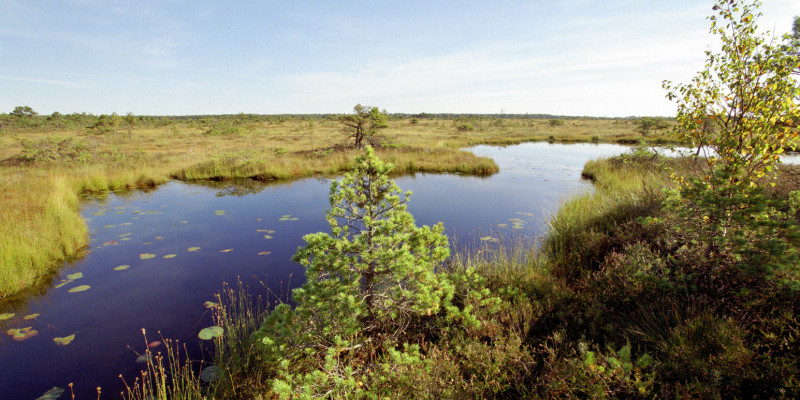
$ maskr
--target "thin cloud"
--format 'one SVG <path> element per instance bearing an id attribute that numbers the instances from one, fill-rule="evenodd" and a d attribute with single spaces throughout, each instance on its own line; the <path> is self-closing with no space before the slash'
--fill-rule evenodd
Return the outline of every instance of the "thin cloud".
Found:
<path id="1" fill-rule="evenodd" d="M 0 79 L 21 82 L 27 82 L 41 84 L 60 86 L 64 87 L 81 88 L 90 88 L 94 86 L 81 83 L 69 81 L 49 79 L 33 78 L 27 78 L 8 76 L 0 76 Z"/>

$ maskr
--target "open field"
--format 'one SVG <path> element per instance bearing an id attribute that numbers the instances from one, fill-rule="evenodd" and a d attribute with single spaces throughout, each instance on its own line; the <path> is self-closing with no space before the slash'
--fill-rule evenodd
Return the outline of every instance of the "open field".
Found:
<path id="1" fill-rule="evenodd" d="M 4 206 L 0 218 L 0 298 L 7 297 L 46 280 L 62 261 L 79 256 L 88 239 L 85 225 L 78 214 L 79 194 L 154 186 L 169 179 L 189 180 L 246 177 L 261 180 L 290 179 L 318 174 L 336 174 L 349 169 L 358 150 L 347 147 L 341 124 L 334 118 L 314 117 L 258 117 L 241 115 L 212 118 L 140 118 L 135 122 L 112 127 L 98 126 L 96 117 L 83 117 L 84 121 L 53 123 L 50 117 L 15 125 L 6 123 L 0 135 L 0 186 Z M 497 171 L 494 161 L 460 150 L 473 144 L 513 144 L 526 141 L 591 142 L 612 142 L 633 143 L 639 136 L 636 119 L 508 119 L 481 117 L 454 118 L 391 118 L 386 129 L 379 131 L 380 145 L 377 152 L 381 158 L 396 165 L 395 173 L 432 172 L 486 175 Z M 673 141 L 665 130 L 652 138 L 660 142 Z"/>

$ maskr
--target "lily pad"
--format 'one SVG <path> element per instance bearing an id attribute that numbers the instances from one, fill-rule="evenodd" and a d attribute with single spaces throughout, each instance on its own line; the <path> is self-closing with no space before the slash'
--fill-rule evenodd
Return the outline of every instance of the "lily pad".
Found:
<path id="1" fill-rule="evenodd" d="M 528 212 L 517 212 L 517 214 L 523 215 L 531 217 L 532 217 L 536 216 L 532 213 Z"/>
<path id="2" fill-rule="evenodd" d="M 224 210 L 216 210 L 215 213 L 215 215 L 222 215 L 226 214 L 226 211 Z"/>
<path id="3" fill-rule="evenodd" d="M 24 327 L 26 328 L 15 329 L 11 329 L 6 332 L 9 336 L 12 336 L 13 340 L 18 341 L 23 341 L 28 339 L 34 336 L 38 335 L 38 331 L 37 331 L 31 327 Z"/>
<path id="4" fill-rule="evenodd" d="M 233 250 L 231 247 L 230 249 L 225 249 L 218 252 L 222 253 L 225 253 L 233 251 Z"/>
<path id="5" fill-rule="evenodd" d="M 169 259 L 173 258 L 177 256 L 177 254 L 166 254 L 168 255 L 164 255 L 163 258 L 168 259 Z"/>
<path id="6" fill-rule="evenodd" d="M 133 224 L 132 222 L 128 222 L 119 224 L 121 226 L 129 226 Z"/>
<path id="7" fill-rule="evenodd" d="M 73 293 L 82 292 L 90 289 L 90 286 L 88 285 L 79 285 L 81 286 L 77 286 L 68 290 L 69 293 Z"/>
<path id="8" fill-rule="evenodd" d="M 74 280 L 78 279 L 83 278 L 84 275 L 80 272 L 76 272 L 78 273 L 75 273 L 67 275 L 67 278 L 71 280 Z"/>
<path id="9" fill-rule="evenodd" d="M 124 234 L 118 235 L 118 237 L 123 238 L 128 236 L 132 234 L 130 233 L 126 233 Z"/>
<path id="10" fill-rule="evenodd" d="M 119 240 L 126 241 L 130 240 L 130 238 L 128 237 L 124 237 Z"/>
<path id="11" fill-rule="evenodd" d="M 269 234 L 271 234 L 275 232 L 274 230 L 266 229 L 258 229 L 257 232 L 261 232 Z"/>
<path id="12" fill-rule="evenodd" d="M 42 395 L 35 400 L 56 400 L 60 398 L 63 394 L 65 391 L 65 389 L 57 387 L 53 387 L 47 391 Z"/>
<path id="13" fill-rule="evenodd" d="M 188 224 L 188 221 L 184 220 L 185 221 L 180 221 L 181 224 Z"/>
<path id="14" fill-rule="evenodd" d="M 187 250 L 187 251 L 192 252 L 196 252 L 200 250 L 202 248 L 198 247 L 189 247 Z"/>
<path id="15" fill-rule="evenodd" d="M 269 251 L 261 251 L 263 252 L 259 252 L 258 255 L 268 255 L 272 253 Z"/>
<path id="16" fill-rule="evenodd" d="M 129 266 L 131 265 L 122 265 L 115 267 L 114 270 L 119 271 L 125 270 L 131 267 Z"/>
<path id="17" fill-rule="evenodd" d="M 485 237 L 481 237 L 480 240 L 486 242 L 498 242 L 498 239 L 490 236 L 483 236 Z"/>
<path id="18" fill-rule="evenodd" d="M 55 288 L 59 288 L 73 282 L 72 280 L 62 280 L 60 283 L 54 286 Z"/>
<path id="19" fill-rule="evenodd" d="M 203 340 L 211 340 L 212 338 L 221 337 L 223 334 L 223 328 L 218 326 L 213 326 L 202 329 L 198 334 L 198 337 Z"/>
<path id="20" fill-rule="evenodd" d="M 218 307 L 219 305 L 218 303 L 210 301 L 207 301 L 203 303 L 204 307 L 208 309 Z"/>
<path id="21" fill-rule="evenodd" d="M 152 359 L 149 353 L 147 353 L 137 357 L 136 362 L 140 364 L 145 364 Z"/>
<path id="22" fill-rule="evenodd" d="M 286 214 L 288 215 L 284 215 L 278 219 L 280 220 L 278 221 L 296 221 L 299 219 L 296 217 L 291 217 L 293 216 Z"/>
<path id="23" fill-rule="evenodd" d="M 15 313 L 3 313 L 1 314 L 0 315 L 0 321 L 7 320 L 13 318 L 15 315 Z"/>
<path id="24" fill-rule="evenodd" d="M 267 239 L 272 239 L 273 237 L 269 235 L 264 235 L 264 238 Z"/>
<path id="25" fill-rule="evenodd" d="M 28 315 L 27 315 L 23 317 L 23 320 L 29 320 L 34 319 L 40 316 L 40 314 L 38 313 L 33 313 Z"/>
<path id="26" fill-rule="evenodd" d="M 112 224 L 108 225 L 103 226 L 103 228 L 113 228 L 116 226 Z"/>
<path id="27" fill-rule="evenodd" d="M 53 340 L 57 345 L 61 346 L 65 346 L 71 343 L 75 338 L 75 334 L 74 334 L 64 337 L 54 337 Z"/>
<path id="28" fill-rule="evenodd" d="M 143 253 L 139 255 L 140 259 L 151 259 L 155 257 L 155 254 L 149 253 Z"/>
<path id="29" fill-rule="evenodd" d="M 158 236 L 156 236 L 155 240 L 157 241 L 161 241 L 160 240 L 164 239 L 164 237 Z"/>
<path id="30" fill-rule="evenodd" d="M 103 245 L 104 246 L 116 245 L 119 243 L 115 240 L 111 240 L 111 241 L 104 242 Z"/>
<path id="31" fill-rule="evenodd" d="M 199 376 L 200 380 L 208 383 L 216 381 L 220 379 L 219 367 L 213 365 L 208 367 L 207 367 L 202 370 Z"/>

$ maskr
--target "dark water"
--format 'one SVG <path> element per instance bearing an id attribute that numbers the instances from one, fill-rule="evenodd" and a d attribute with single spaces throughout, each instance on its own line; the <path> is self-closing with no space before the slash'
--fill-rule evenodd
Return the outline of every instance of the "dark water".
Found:
<path id="1" fill-rule="evenodd" d="M 0 322 L 1 331 L 30 327 L 39 334 L 19 342 L 4 334 L 0 336 L 0 399 L 35 399 L 53 386 L 66 388 L 71 381 L 78 399 L 96 397 L 96 386 L 102 386 L 103 398 L 118 398 L 122 387 L 121 373 L 130 384 L 138 374 L 137 353 L 145 350 L 144 328 L 150 340 L 160 339 L 157 334 L 186 343 L 193 357 L 209 357 L 196 334 L 212 322 L 203 304 L 222 288 L 222 282 L 234 283 L 238 279 L 264 293 L 263 282 L 273 294 L 284 295 L 303 282 L 303 268 L 290 260 L 306 233 L 330 230 L 323 217 L 328 207 L 329 179 L 309 179 L 265 186 L 252 183 L 210 186 L 170 182 L 149 193 L 137 192 L 86 199 L 81 212 L 91 230 L 90 253 L 78 261 L 64 267 L 48 289 L 22 303 L 0 305 L 0 313 L 16 313 L 13 318 Z M 490 178 L 421 174 L 396 179 L 401 189 L 414 191 L 409 206 L 419 226 L 442 222 L 459 247 L 479 245 L 481 237 L 537 236 L 545 233 L 547 219 L 563 199 L 578 191 L 590 189 L 590 184 L 580 179 L 580 171 L 587 160 L 618 154 L 626 150 L 624 146 L 608 145 L 531 143 L 505 148 L 478 146 L 471 151 L 495 159 L 502 171 Z M 74 335 L 74 341 L 66 346 L 55 345 L 53 338 Z M 57 288 L 70 274 L 84 275 Z M 72 293 L 68 290 L 87 284 L 90 289 Z M 30 314 L 40 314 L 34 318 L 23 319 Z M 122 271 L 114 268 L 129 265 Z"/>

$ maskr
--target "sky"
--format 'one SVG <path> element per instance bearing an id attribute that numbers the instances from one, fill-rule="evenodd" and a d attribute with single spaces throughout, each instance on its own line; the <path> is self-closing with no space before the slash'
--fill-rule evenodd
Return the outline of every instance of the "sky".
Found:
<path id="1" fill-rule="evenodd" d="M 347 113 L 358 103 L 378 107 L 392 113 L 470 113 L 545 114 L 604 117 L 675 115 L 676 105 L 666 100 L 661 81 L 687 82 L 704 66 L 704 51 L 715 44 L 706 19 L 714 2 L 707 0 L 626 0 L 428 1 L 179 0 L 0 0 L 0 113 L 9 113 L 17 106 L 30 106 L 40 114 L 71 113 L 157 115 Z M 791 31 L 792 16 L 800 15 L 800 0 L 764 0 L 758 27 L 781 34 Z"/>

